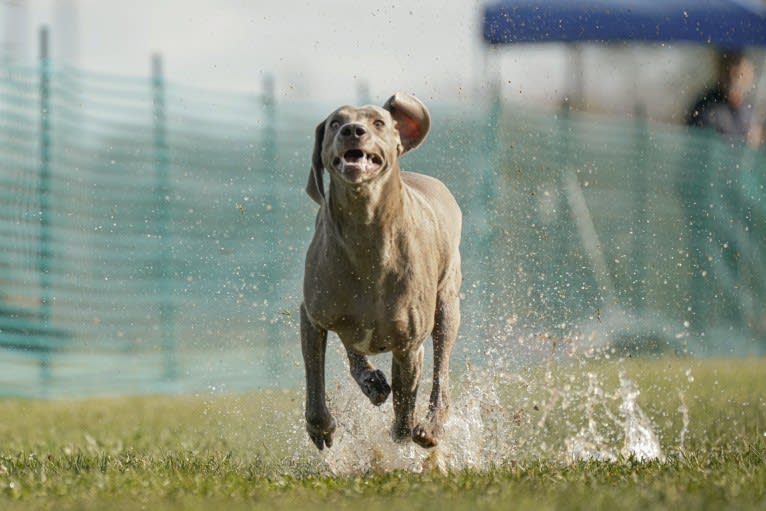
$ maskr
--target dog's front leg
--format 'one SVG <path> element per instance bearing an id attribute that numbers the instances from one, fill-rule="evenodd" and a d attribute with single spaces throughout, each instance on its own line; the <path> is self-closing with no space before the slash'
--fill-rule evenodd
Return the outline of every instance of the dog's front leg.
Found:
<path id="1" fill-rule="evenodd" d="M 432 334 L 434 357 L 434 370 L 432 391 L 430 397 L 428 414 L 425 422 L 417 425 L 413 431 L 413 440 L 422 447 L 429 448 L 437 445 L 447 418 L 449 407 L 449 358 L 456 338 L 460 320 L 460 310 L 459 299 L 456 294 L 452 296 L 439 297 L 435 318 L 435 325 Z"/>
<path id="2" fill-rule="evenodd" d="M 370 364 L 365 356 L 347 350 L 350 369 L 352 376 L 373 405 L 378 406 L 382 405 L 386 400 L 391 391 L 383 372 L 375 368 Z"/>
<path id="3" fill-rule="evenodd" d="M 325 388 L 325 356 L 327 341 L 327 331 L 312 324 L 305 310 L 305 306 L 301 304 L 301 341 L 306 377 L 306 402 L 305 415 L 307 431 L 311 439 L 318 449 L 322 450 L 326 446 L 331 448 L 336 424 L 326 405 Z"/>
<path id="4" fill-rule="evenodd" d="M 393 402 L 395 417 L 392 434 L 395 441 L 401 441 L 411 438 L 414 424 L 414 414 L 418 387 L 422 372 L 424 353 L 424 349 L 422 345 L 415 350 L 395 351 L 392 358 L 392 380 Z"/>

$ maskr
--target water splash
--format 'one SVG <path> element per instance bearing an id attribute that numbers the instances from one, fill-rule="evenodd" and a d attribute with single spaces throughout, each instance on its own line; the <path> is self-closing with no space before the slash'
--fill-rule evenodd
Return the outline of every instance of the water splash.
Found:
<path id="1" fill-rule="evenodd" d="M 453 397 L 450 416 L 445 424 L 443 436 L 438 447 L 430 450 L 423 449 L 411 442 L 399 443 L 393 441 L 390 432 L 393 415 L 393 408 L 390 399 L 380 407 L 375 407 L 363 398 L 353 382 L 349 380 L 338 384 L 333 393 L 334 397 L 331 405 L 335 411 L 338 426 L 333 447 L 322 454 L 323 460 L 331 472 L 335 474 L 378 472 L 405 470 L 416 472 L 427 470 L 447 471 L 468 468 L 487 468 L 490 463 L 500 464 L 506 461 L 504 453 L 513 452 L 509 449 L 508 440 L 513 437 L 506 427 L 507 418 L 494 384 L 482 385 L 468 380 Z M 415 417 L 425 417 L 425 403 L 421 402 Z M 430 388 L 430 382 L 423 381 L 422 388 Z"/>
<path id="2" fill-rule="evenodd" d="M 624 433 L 624 446 L 621 454 L 626 457 L 632 457 L 641 461 L 657 460 L 664 461 L 664 456 L 651 422 L 635 400 L 641 394 L 635 383 L 624 375 L 622 370 L 619 375 L 620 383 L 619 396 L 622 400 L 620 408 Z"/>
<path id="3" fill-rule="evenodd" d="M 596 460 L 614 462 L 629 458 L 641 461 L 666 460 L 652 420 L 638 404 L 640 392 L 637 384 L 621 369 L 616 384 L 597 370 L 582 369 L 594 360 L 579 360 L 569 365 L 550 360 L 541 363 L 544 369 L 516 369 L 495 352 L 487 352 L 483 368 L 469 365 L 454 386 L 450 413 L 440 445 L 432 450 L 423 449 L 410 442 L 400 444 L 393 441 L 389 433 L 393 416 L 391 400 L 377 408 L 366 400 L 350 377 L 344 376 L 329 393 L 332 399 L 330 403 L 338 425 L 334 445 L 320 454 L 322 462 L 332 474 L 353 474 L 399 470 L 418 472 L 429 470 L 485 469 L 526 459 L 545 459 L 566 463 L 582 460 Z M 423 381 L 416 417 L 424 417 L 427 392 L 431 382 Z M 689 418 L 680 393 L 682 426 L 679 441 L 682 449 Z M 620 362 L 601 357 L 600 363 L 615 364 Z"/>
<path id="4" fill-rule="evenodd" d="M 594 460 L 617 461 L 617 455 L 610 446 L 609 438 L 603 435 L 599 423 L 596 419 L 597 406 L 604 404 L 605 394 L 595 373 L 588 372 L 588 386 L 585 394 L 584 415 L 587 422 L 587 427 L 580 429 L 576 435 L 566 439 L 565 443 L 569 458 L 573 461 L 578 460 Z M 615 418 L 605 407 L 607 418 L 613 422 L 617 422 Z"/>
<path id="5" fill-rule="evenodd" d="M 678 446 L 678 450 L 681 454 L 684 452 L 686 436 L 688 432 L 689 420 L 689 413 L 687 405 L 686 407 L 685 392 L 679 389 L 678 393 L 680 404 L 677 410 L 681 415 L 682 419 L 682 426 L 679 433 Z M 695 381 L 690 368 L 685 369 L 685 375 L 688 383 L 690 384 Z"/>
<path id="6" fill-rule="evenodd" d="M 618 389 L 611 395 L 605 392 L 598 377 L 592 372 L 587 373 L 589 383 L 585 395 L 584 415 L 587 421 L 587 427 L 583 428 L 574 436 L 566 439 L 565 443 L 571 460 L 584 460 L 617 461 L 620 456 L 644 461 L 665 459 L 652 423 L 637 403 L 637 399 L 640 393 L 635 383 L 620 370 Z M 613 414 L 608 407 L 609 401 L 619 402 L 619 415 Z M 617 451 L 616 442 L 622 436 L 622 448 Z M 599 406 L 603 408 L 602 414 L 597 413 Z"/>

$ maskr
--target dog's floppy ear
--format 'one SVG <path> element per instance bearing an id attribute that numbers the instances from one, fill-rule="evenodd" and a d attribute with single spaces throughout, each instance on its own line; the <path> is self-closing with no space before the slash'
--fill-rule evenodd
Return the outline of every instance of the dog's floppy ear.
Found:
<path id="1" fill-rule="evenodd" d="M 386 101 L 383 107 L 390 112 L 397 125 L 402 145 L 402 154 L 420 145 L 426 137 L 430 129 L 430 115 L 425 105 L 413 96 L 402 93 L 396 93 Z"/>
<path id="2" fill-rule="evenodd" d="M 324 168 L 321 155 L 325 130 L 325 121 L 323 121 L 316 127 L 315 134 L 315 140 L 312 158 L 311 168 L 309 174 L 306 190 L 307 194 L 316 202 L 321 205 L 325 197 L 323 178 Z"/>

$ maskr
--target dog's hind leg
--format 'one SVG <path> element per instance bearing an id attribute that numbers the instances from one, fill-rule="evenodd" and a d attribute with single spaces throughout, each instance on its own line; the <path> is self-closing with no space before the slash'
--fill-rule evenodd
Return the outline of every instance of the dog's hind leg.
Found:
<path id="1" fill-rule="evenodd" d="M 435 325 L 432 335 L 434 355 L 434 365 L 433 384 L 429 404 L 429 410 L 425 422 L 417 425 L 412 432 L 413 441 L 422 446 L 428 448 L 436 446 L 443 431 L 443 427 L 447 417 L 449 408 L 449 362 L 450 354 L 456 338 L 460 319 L 459 299 L 456 295 L 445 298 L 439 297 L 435 319 Z"/>
<path id="2" fill-rule="evenodd" d="M 362 391 L 374 405 L 379 406 L 385 402 L 391 392 L 391 388 L 387 382 L 384 373 L 371 365 L 365 356 L 347 350 L 348 357 L 351 375 L 358 384 Z"/>

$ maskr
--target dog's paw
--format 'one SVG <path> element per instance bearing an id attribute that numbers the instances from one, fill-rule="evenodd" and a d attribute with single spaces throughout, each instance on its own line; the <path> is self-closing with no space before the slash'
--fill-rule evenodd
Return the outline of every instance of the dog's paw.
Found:
<path id="1" fill-rule="evenodd" d="M 381 406 L 386 400 L 391 392 L 391 388 L 387 382 L 384 373 L 379 370 L 367 370 L 362 373 L 360 380 L 360 386 L 362 391 L 375 406 Z"/>
<path id="2" fill-rule="evenodd" d="M 417 444 L 424 448 L 432 448 L 438 445 L 438 439 L 432 427 L 426 427 L 420 424 L 412 429 L 412 440 Z"/>
<path id="3" fill-rule="evenodd" d="M 331 447 L 333 442 L 333 437 L 336 427 L 336 423 L 332 416 L 328 416 L 321 419 L 311 421 L 307 419 L 306 424 L 306 429 L 310 438 L 319 450 L 323 450 L 324 446 Z"/>

